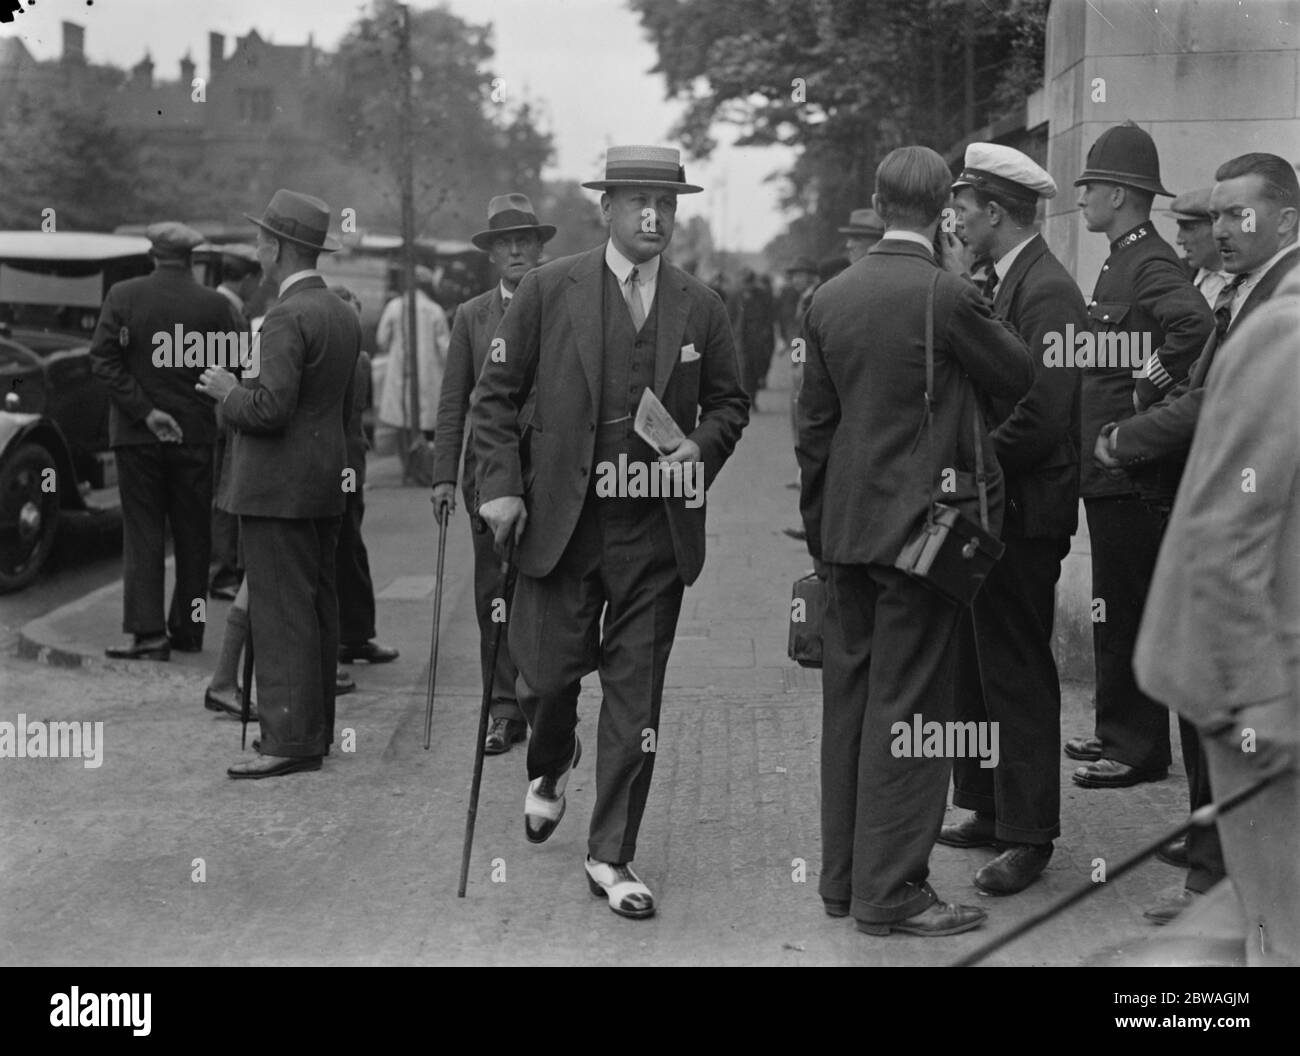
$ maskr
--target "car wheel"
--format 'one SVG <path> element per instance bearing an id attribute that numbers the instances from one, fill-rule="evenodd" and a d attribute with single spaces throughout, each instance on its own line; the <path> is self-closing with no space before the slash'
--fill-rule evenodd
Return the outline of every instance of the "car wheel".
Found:
<path id="1" fill-rule="evenodd" d="M 0 466 L 0 594 L 22 589 L 35 579 L 54 544 L 60 509 L 58 487 L 49 485 L 47 481 L 57 481 L 55 459 L 45 447 L 37 443 L 25 443 L 10 453 Z"/>

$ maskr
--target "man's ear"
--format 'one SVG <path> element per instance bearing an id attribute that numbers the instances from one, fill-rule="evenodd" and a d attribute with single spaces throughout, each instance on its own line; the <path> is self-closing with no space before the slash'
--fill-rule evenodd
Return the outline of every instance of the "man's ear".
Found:
<path id="1" fill-rule="evenodd" d="M 881 218 L 882 220 L 886 220 L 887 207 L 880 195 L 873 192 L 871 197 L 872 207 Z"/>
<path id="2" fill-rule="evenodd" d="M 603 191 L 601 195 L 600 204 L 601 213 L 603 222 L 607 224 L 611 221 L 612 199 L 608 191 Z"/>

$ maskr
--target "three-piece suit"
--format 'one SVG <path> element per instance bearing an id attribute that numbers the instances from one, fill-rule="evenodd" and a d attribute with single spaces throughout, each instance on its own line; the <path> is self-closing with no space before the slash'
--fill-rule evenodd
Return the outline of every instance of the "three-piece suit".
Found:
<path id="1" fill-rule="evenodd" d="M 596 798 L 587 847 L 592 858 L 612 864 L 632 860 L 653 771 L 662 690 L 684 589 L 698 577 L 705 554 L 705 504 L 690 508 L 683 497 L 601 496 L 595 487 L 602 465 L 653 461 L 656 455 L 633 431 L 632 422 L 642 391 L 651 389 L 689 439 L 700 447 L 705 486 L 715 478 L 748 421 L 748 400 L 741 386 L 730 324 L 722 300 L 700 282 L 661 258 L 655 296 L 639 332 L 602 247 L 543 265 L 524 276 L 497 331 L 504 355 L 487 359 L 473 396 L 471 415 L 479 504 L 504 496 L 523 496 L 529 518 L 517 552 L 519 575 L 509 625 L 510 652 L 519 670 L 519 701 L 532 728 L 527 761 L 530 780 L 562 772 L 573 756 L 580 678 L 598 669 L 604 694 L 597 731 Z"/>

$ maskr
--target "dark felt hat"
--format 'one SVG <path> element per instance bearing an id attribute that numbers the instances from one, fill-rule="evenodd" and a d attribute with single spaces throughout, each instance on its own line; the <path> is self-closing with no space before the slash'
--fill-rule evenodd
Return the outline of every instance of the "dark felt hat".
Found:
<path id="1" fill-rule="evenodd" d="M 340 243 L 328 235 L 330 212 L 326 203 L 318 198 L 286 189 L 278 189 L 260 219 L 244 213 L 246 218 L 276 237 L 319 251 L 334 252 L 341 248 Z"/>
<path id="2" fill-rule="evenodd" d="M 530 200 L 527 196 L 517 193 L 494 196 L 488 204 L 488 228 L 471 236 L 471 241 L 482 250 L 488 251 L 494 238 L 504 234 L 525 231 L 537 231 L 543 244 L 554 236 L 557 229 L 552 225 L 539 223 Z"/>

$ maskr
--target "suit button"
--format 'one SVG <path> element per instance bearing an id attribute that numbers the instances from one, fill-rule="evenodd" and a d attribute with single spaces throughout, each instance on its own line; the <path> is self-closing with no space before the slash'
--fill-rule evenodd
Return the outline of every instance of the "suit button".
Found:
<path id="1" fill-rule="evenodd" d="M 1108 271 L 1110 265 L 1106 264 L 1104 265 L 1103 266 L 1102 271 Z"/>

